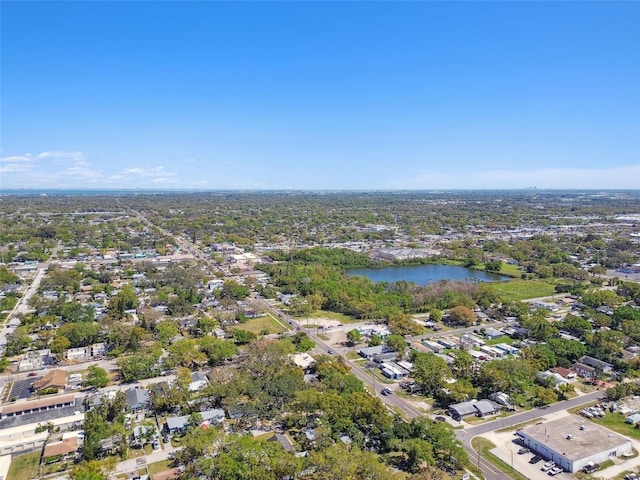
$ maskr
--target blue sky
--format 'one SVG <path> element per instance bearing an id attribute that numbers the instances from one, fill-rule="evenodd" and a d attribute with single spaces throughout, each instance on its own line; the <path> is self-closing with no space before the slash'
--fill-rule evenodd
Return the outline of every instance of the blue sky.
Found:
<path id="1" fill-rule="evenodd" d="M 640 188 L 640 3 L 636 2 L 259 2 L 1 2 L 0 188 L 389 189 L 508 188 Z"/>

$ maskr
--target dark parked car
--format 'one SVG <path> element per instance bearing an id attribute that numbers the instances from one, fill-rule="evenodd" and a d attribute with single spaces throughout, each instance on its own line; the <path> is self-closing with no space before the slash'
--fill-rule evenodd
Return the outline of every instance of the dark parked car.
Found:
<path id="1" fill-rule="evenodd" d="M 535 464 L 541 461 L 542 459 L 543 458 L 535 454 L 529 461 L 530 464 Z"/>
<path id="2" fill-rule="evenodd" d="M 436 416 L 435 419 L 436 421 L 445 422 L 446 420 L 446 418 L 442 416 Z"/>
<path id="3" fill-rule="evenodd" d="M 596 471 L 600 468 L 600 464 L 591 462 L 589 462 L 583 469 L 584 473 L 588 473 L 586 474 L 592 473 Z"/>

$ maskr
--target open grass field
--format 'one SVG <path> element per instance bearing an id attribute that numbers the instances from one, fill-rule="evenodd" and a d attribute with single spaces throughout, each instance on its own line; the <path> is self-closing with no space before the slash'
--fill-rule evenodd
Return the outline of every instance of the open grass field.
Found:
<path id="1" fill-rule="evenodd" d="M 38 477 L 38 470 L 41 450 L 26 454 L 17 456 L 12 459 L 8 474 L 7 475 L 7 480 L 30 480 Z"/>
<path id="2" fill-rule="evenodd" d="M 525 299 L 549 296 L 555 294 L 555 289 L 554 284 L 540 280 L 525 280 L 516 279 L 505 282 L 491 284 L 499 294 L 503 301 L 520 301 Z"/>
<path id="3" fill-rule="evenodd" d="M 290 330 L 289 326 L 284 322 L 275 318 L 272 315 L 268 314 L 264 316 L 251 319 L 244 323 L 237 325 L 235 328 L 252 332 L 252 333 L 259 334 L 264 330 L 268 331 L 270 335 L 283 332 Z"/>

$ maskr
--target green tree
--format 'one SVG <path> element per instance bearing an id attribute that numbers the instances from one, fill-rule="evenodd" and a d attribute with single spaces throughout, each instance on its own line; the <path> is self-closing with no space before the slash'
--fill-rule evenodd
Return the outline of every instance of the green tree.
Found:
<path id="1" fill-rule="evenodd" d="M 233 337 L 237 345 L 245 345 L 251 342 L 256 339 L 256 335 L 252 332 L 246 330 L 238 329 L 234 329 L 233 332 Z"/>
<path id="2" fill-rule="evenodd" d="M 459 305 L 451 309 L 449 313 L 449 317 L 453 323 L 464 325 L 473 325 L 476 320 L 476 316 L 474 312 L 469 308 L 463 305 Z"/>
<path id="3" fill-rule="evenodd" d="M 135 293 L 134 287 L 130 284 L 125 284 L 119 293 L 110 299 L 109 306 L 109 311 L 112 316 L 116 318 L 123 318 L 125 310 L 133 309 L 137 307 L 139 303 L 138 299 Z"/>
<path id="4" fill-rule="evenodd" d="M 562 323 L 563 328 L 568 331 L 572 334 L 578 337 L 582 337 L 586 333 L 591 332 L 593 327 L 589 321 L 581 317 L 575 316 L 577 315 L 567 314 Z"/>
<path id="5" fill-rule="evenodd" d="M 557 395 L 552 389 L 540 386 L 537 386 L 536 391 L 535 404 L 539 406 L 546 405 L 556 402 L 558 399 Z"/>
<path id="6" fill-rule="evenodd" d="M 446 378 L 451 375 L 451 371 L 445 361 L 434 354 L 428 353 L 424 353 L 413 351 L 412 358 L 414 365 L 414 378 L 417 384 L 423 387 L 427 395 L 433 395 L 444 386 Z"/>
<path id="7" fill-rule="evenodd" d="M 155 334 L 157 339 L 161 344 L 165 346 L 169 345 L 170 340 L 179 334 L 179 329 L 177 323 L 173 320 L 164 320 L 164 321 L 157 323 L 155 327 Z"/>
<path id="8" fill-rule="evenodd" d="M 399 356 L 403 354 L 408 345 L 404 338 L 399 335 L 391 335 L 386 338 L 385 343 L 388 347 L 394 351 L 398 352 Z"/>
<path id="9" fill-rule="evenodd" d="M 223 287 L 221 291 L 221 298 L 226 298 L 231 299 L 236 301 L 241 300 L 249 296 L 250 292 L 249 288 L 239 284 L 233 280 L 228 280 L 224 282 Z"/>
<path id="10" fill-rule="evenodd" d="M 355 345 L 361 342 L 362 336 L 360 331 L 356 329 L 349 330 L 346 335 L 347 339 L 347 340 L 351 346 Z"/>
<path id="11" fill-rule="evenodd" d="M 343 480 L 359 480 L 363 479 L 372 480 L 390 480 L 392 475 L 373 452 L 362 451 L 353 445 L 349 450 L 337 445 L 333 445 L 328 448 L 323 450 L 311 453 L 310 464 L 313 468 L 308 470 L 308 473 L 299 475 L 299 478 L 306 480 L 338 479 Z"/>
<path id="12" fill-rule="evenodd" d="M 65 321 L 66 322 L 89 322 L 93 321 L 95 316 L 93 307 L 89 305 L 84 306 L 75 301 L 67 302 L 60 307 L 60 314 Z"/>
<path id="13" fill-rule="evenodd" d="M 463 350 L 456 351 L 452 370 L 456 377 L 469 380 L 472 377 L 474 361 L 473 358 L 467 350 Z"/>
<path id="14" fill-rule="evenodd" d="M 58 335 L 51 341 L 50 348 L 53 353 L 60 354 L 62 353 L 71 347 L 71 343 L 67 337 L 60 335 Z"/>
<path id="15" fill-rule="evenodd" d="M 502 267 L 502 262 L 499 260 L 493 260 L 495 261 L 490 261 L 485 263 L 485 270 L 489 272 L 498 273 L 501 271 Z"/>
<path id="16" fill-rule="evenodd" d="M 85 385 L 88 386 L 99 388 L 105 387 L 108 383 L 109 379 L 107 371 L 95 365 L 93 365 L 88 367 L 87 372 L 87 376 L 84 382 Z"/>
<path id="17" fill-rule="evenodd" d="M 224 360 L 232 359 L 238 352 L 237 346 L 231 341 L 224 340 L 208 336 L 205 336 L 198 340 L 198 347 L 207 357 L 210 366 L 217 366 Z"/>

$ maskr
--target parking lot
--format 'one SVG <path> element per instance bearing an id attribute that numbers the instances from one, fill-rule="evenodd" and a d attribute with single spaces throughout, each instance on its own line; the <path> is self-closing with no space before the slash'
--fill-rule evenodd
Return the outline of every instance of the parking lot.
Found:
<path id="1" fill-rule="evenodd" d="M 14 381 L 12 385 L 11 390 L 7 398 L 23 399 L 31 397 L 32 395 L 31 385 L 37 380 L 38 380 L 42 377 L 36 376 L 32 377 L 29 377 L 25 379 L 19 380 Z"/>
<path id="2" fill-rule="evenodd" d="M 560 473 L 554 477 L 550 477 L 546 472 L 541 471 L 542 466 L 545 464 L 546 460 L 542 460 L 535 464 L 528 463 L 535 454 L 533 452 L 522 454 L 516 453 L 523 447 L 516 442 L 517 438 L 511 430 L 510 432 L 498 433 L 495 432 L 490 435 L 483 435 L 492 441 L 497 446 L 491 451 L 508 465 L 513 466 L 514 470 L 532 480 L 547 480 L 554 478 L 561 480 L 567 480 L 576 478 L 568 473 Z"/>

